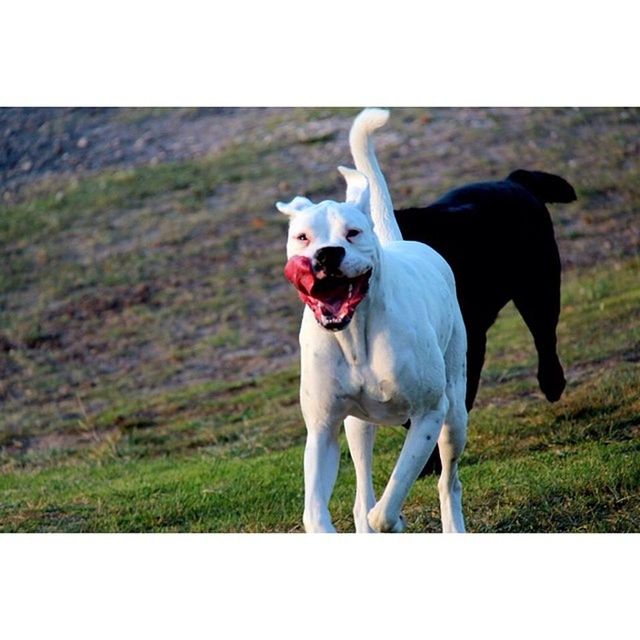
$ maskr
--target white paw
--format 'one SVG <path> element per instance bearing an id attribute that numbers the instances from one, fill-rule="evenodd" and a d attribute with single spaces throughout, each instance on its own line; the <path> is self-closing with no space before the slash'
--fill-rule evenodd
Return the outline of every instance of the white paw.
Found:
<path id="1" fill-rule="evenodd" d="M 364 520 L 354 521 L 356 533 L 374 533 L 374 531 L 369 525 L 366 516 Z"/>
<path id="2" fill-rule="evenodd" d="M 332 524 L 329 516 L 325 515 L 324 517 L 312 517 L 306 510 L 303 515 L 303 523 L 306 533 L 335 533 L 336 529 Z"/>
<path id="3" fill-rule="evenodd" d="M 367 518 L 369 524 L 374 531 L 385 533 L 402 533 L 406 528 L 406 523 L 402 514 L 393 515 L 385 513 L 383 509 L 378 504 L 369 511 Z"/>

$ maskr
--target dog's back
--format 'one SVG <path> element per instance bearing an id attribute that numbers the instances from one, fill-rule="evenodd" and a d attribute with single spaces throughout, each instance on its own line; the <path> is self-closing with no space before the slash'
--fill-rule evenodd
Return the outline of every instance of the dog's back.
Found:
<path id="1" fill-rule="evenodd" d="M 520 283 L 553 272 L 559 272 L 560 262 L 551 219 L 545 202 L 569 202 L 575 199 L 575 193 L 570 184 L 558 176 L 541 172 L 518 170 L 509 175 L 505 180 L 471 184 L 450 191 L 428 207 L 404 209 L 394 212 L 404 239 L 425 242 L 443 256 L 455 273 L 459 299 L 464 314 L 469 306 L 477 307 L 481 301 L 487 309 L 487 316 L 482 321 L 490 324 L 501 307 L 512 298 Z"/>

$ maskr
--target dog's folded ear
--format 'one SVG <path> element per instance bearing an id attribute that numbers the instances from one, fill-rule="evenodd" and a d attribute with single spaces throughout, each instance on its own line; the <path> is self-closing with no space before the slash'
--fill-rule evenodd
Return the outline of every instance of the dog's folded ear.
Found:
<path id="1" fill-rule="evenodd" d="M 282 213 L 289 216 L 294 215 L 307 208 L 313 205 L 311 201 L 305 197 L 297 196 L 288 203 L 277 202 L 275 206 Z"/>
<path id="2" fill-rule="evenodd" d="M 367 177 L 362 173 L 354 169 L 352 169 L 339 165 L 338 170 L 344 178 L 346 182 L 346 198 L 345 202 L 353 205 L 369 216 L 370 210 L 370 200 L 369 183 Z"/>

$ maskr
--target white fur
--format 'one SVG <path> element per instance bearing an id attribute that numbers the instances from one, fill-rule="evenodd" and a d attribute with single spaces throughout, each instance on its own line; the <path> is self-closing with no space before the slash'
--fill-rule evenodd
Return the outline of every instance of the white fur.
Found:
<path id="1" fill-rule="evenodd" d="M 352 153 L 363 174 L 353 170 L 341 171 L 347 180 L 347 203 L 325 201 L 314 205 L 295 198 L 291 205 L 277 204 L 291 216 L 287 256 L 305 255 L 310 258 L 323 246 L 342 246 L 347 251 L 341 267 L 349 278 L 373 269 L 368 292 L 347 327 L 337 333 L 326 330 L 316 320 L 309 308 L 305 307 L 300 334 L 301 356 L 301 406 L 307 429 L 307 441 L 304 455 L 305 499 L 303 522 L 308 533 L 334 531 L 328 505 L 337 474 L 339 458 L 338 433 L 343 422 L 356 473 L 355 525 L 358 532 L 382 531 L 397 532 L 405 529 L 400 510 L 410 488 L 438 441 L 444 470 L 438 484 L 443 531 L 464 531 L 457 466 L 465 443 L 467 415 L 464 402 L 466 383 L 466 333 L 457 301 L 453 275 L 447 263 L 434 251 L 422 243 L 402 241 L 384 178 L 378 167 L 369 134 L 387 121 L 388 113 L 380 110 L 366 110 L 355 120 L 350 137 Z M 371 477 L 371 463 L 376 424 L 403 424 L 408 419 L 412 420 L 405 442 L 382 497 L 376 502 Z M 362 232 L 350 242 L 345 236 L 346 231 L 355 227 Z M 297 239 L 304 232 L 307 242 Z M 371 213 L 367 180 L 370 184 Z"/>
<path id="2" fill-rule="evenodd" d="M 389 111 L 381 109 L 365 109 L 356 118 L 352 126 L 349 137 L 351 151 L 357 170 L 369 178 L 371 185 L 371 211 L 376 233 L 382 245 L 389 242 L 402 240 L 402 236 L 394 214 L 391 197 L 386 182 L 378 164 L 371 134 L 377 129 L 385 125 L 389 117 Z"/>

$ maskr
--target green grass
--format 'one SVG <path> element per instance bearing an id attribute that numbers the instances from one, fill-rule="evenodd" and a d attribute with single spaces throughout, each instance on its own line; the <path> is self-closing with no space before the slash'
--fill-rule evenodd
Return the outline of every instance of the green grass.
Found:
<path id="1" fill-rule="evenodd" d="M 113 404 L 83 426 L 96 436 L 86 447 L 46 460 L 15 458 L 0 479 L 0 520 L 4 531 L 295 531 L 300 529 L 303 427 L 297 402 L 297 370 L 292 369 L 238 382 L 213 382 L 152 394 L 132 404 Z M 543 401 L 534 381 L 534 353 L 522 321 L 510 307 L 502 314 L 490 337 L 488 363 L 476 409 L 471 414 L 469 439 L 461 470 L 468 528 L 472 531 L 638 531 L 640 508 L 640 401 L 637 350 L 640 339 L 638 260 L 566 279 L 561 352 L 567 356 L 569 386 L 562 401 L 552 406 Z M 415 484 L 405 509 L 410 531 L 438 531 L 436 480 L 428 479 Z M 350 513 L 354 479 L 352 466 L 343 440 L 341 469 L 331 506 L 338 529 L 349 532 L 353 527 Z M 375 483 L 382 490 L 405 435 L 402 428 L 381 429 L 376 446 Z M 612 350 L 608 332 L 598 330 L 613 319 L 624 341 Z"/>

